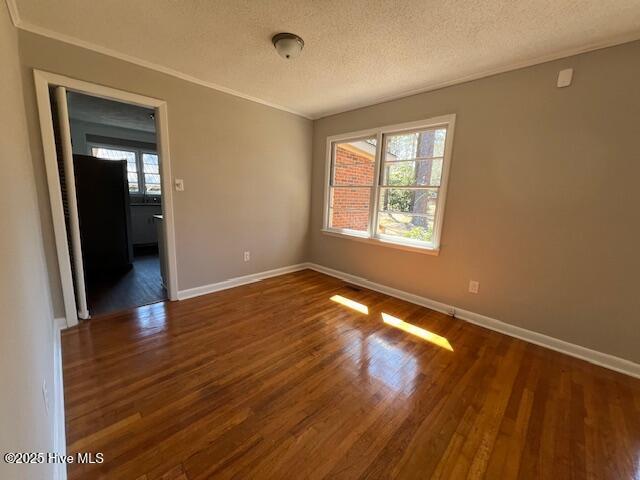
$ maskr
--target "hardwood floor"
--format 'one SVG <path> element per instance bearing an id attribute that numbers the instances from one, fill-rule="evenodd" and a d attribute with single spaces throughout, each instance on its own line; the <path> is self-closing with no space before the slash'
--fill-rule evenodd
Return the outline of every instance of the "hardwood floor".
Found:
<path id="1" fill-rule="evenodd" d="M 156 304 L 86 322 L 62 334 L 68 452 L 104 452 L 103 465 L 69 465 L 69 479 L 139 479 L 189 480 L 206 478 L 273 479 L 433 478 L 640 479 L 640 381 L 446 316 L 376 292 L 351 288 L 340 280 L 307 270 L 189 300 Z M 336 294 L 368 307 L 367 315 L 329 299 Z M 382 313 L 396 318 L 388 324 L 383 321 Z"/>
<path id="2" fill-rule="evenodd" d="M 93 317 L 123 310 L 164 300 L 167 298 L 166 292 L 162 285 L 162 280 L 160 270 L 160 261 L 157 252 L 136 255 L 131 270 L 123 272 L 95 273 L 87 276 L 87 296 L 89 311 Z"/>

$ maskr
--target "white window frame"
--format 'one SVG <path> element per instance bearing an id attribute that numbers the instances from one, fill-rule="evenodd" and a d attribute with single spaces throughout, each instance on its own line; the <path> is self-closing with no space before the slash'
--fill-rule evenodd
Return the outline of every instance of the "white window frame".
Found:
<path id="1" fill-rule="evenodd" d="M 138 192 L 130 192 L 130 195 L 134 197 L 142 197 L 146 196 L 155 197 L 162 197 L 162 191 L 159 195 L 151 194 L 147 194 L 145 188 L 144 167 L 143 154 L 152 154 L 158 156 L 157 152 L 147 148 L 132 147 L 130 146 L 124 145 L 94 142 L 87 142 L 87 147 L 91 155 L 93 154 L 93 148 L 102 148 L 112 150 L 116 150 L 134 152 L 136 156 L 136 164 L 138 171 Z"/>
<path id="2" fill-rule="evenodd" d="M 456 114 L 451 114 L 423 120 L 346 133 L 327 137 L 326 144 L 325 176 L 324 189 L 323 222 L 322 232 L 328 235 L 337 236 L 406 250 L 435 255 L 439 253 L 452 151 Z M 434 222 L 434 229 L 431 243 L 412 239 L 403 239 L 396 237 L 377 233 L 379 195 L 381 179 L 382 156 L 386 148 L 387 136 L 406 132 L 436 128 L 447 127 L 441 179 Z M 342 228 L 330 228 L 330 210 L 329 206 L 332 174 L 332 164 L 337 143 L 361 140 L 376 137 L 376 148 L 374 172 L 374 180 L 371 192 L 368 230 L 363 232 Z"/>

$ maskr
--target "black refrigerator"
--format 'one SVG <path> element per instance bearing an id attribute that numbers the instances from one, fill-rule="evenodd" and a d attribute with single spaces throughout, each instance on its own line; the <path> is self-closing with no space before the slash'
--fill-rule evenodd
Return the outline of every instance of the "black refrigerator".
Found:
<path id="1" fill-rule="evenodd" d="M 82 251 L 85 272 L 90 275 L 94 273 L 123 271 L 132 267 L 133 251 L 131 235 L 131 224 L 129 208 L 129 197 L 126 160 L 107 160 L 89 156 L 73 154 L 74 169 Z"/>

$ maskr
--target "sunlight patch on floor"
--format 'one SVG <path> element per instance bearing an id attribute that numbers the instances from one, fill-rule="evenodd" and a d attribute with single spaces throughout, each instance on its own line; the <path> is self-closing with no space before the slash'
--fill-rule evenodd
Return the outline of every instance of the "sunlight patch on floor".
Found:
<path id="1" fill-rule="evenodd" d="M 347 298 L 340 295 L 335 295 L 330 298 L 330 300 L 357 311 L 364 314 L 368 314 L 368 307 L 360 303 Z"/>
<path id="2" fill-rule="evenodd" d="M 421 328 L 390 315 L 383 312 L 382 315 L 384 323 L 404 331 L 450 351 L 454 351 L 446 338 L 433 333 L 425 329 Z"/>

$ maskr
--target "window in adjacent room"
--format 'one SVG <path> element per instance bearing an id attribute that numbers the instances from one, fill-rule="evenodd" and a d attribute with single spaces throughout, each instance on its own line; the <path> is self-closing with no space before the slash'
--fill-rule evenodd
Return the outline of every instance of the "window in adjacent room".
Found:
<path id="1" fill-rule="evenodd" d="M 129 148 L 107 145 L 91 145 L 92 156 L 105 159 L 114 160 L 126 160 L 129 191 L 132 194 L 159 196 L 161 195 L 161 182 L 158 156 L 156 152 L 146 151 L 134 147 Z"/>
<path id="2" fill-rule="evenodd" d="M 352 135 L 328 138 L 328 154 L 329 175 L 326 199 L 325 232 L 354 236 L 380 242 L 436 252 L 439 246 L 444 207 L 446 184 L 455 116 L 451 115 L 421 122 L 392 126 Z"/>

